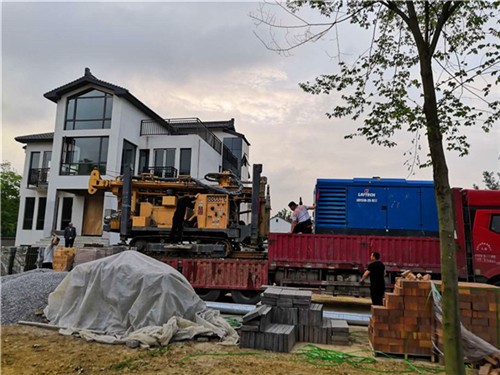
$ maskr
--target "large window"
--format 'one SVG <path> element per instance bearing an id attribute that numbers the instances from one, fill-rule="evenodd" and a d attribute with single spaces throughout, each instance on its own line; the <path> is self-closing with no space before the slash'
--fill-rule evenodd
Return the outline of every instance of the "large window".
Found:
<path id="1" fill-rule="evenodd" d="M 112 95 L 96 90 L 92 90 L 85 93 L 68 99 L 67 103 L 65 128 L 66 130 L 89 129 L 97 129 L 110 128 L 111 123 L 112 103 Z"/>
<path id="2" fill-rule="evenodd" d="M 242 148 L 242 139 L 238 137 L 232 138 L 224 138 L 223 143 L 224 143 L 223 154 L 223 166 L 222 166 L 224 170 L 230 170 L 234 173 L 239 177 L 241 177 L 241 170 Z"/>
<path id="3" fill-rule="evenodd" d="M 42 230 L 44 226 L 44 222 L 46 206 L 46 200 L 48 200 L 44 197 L 40 197 L 39 200 L 37 216 L 36 229 L 38 230 Z"/>
<path id="4" fill-rule="evenodd" d="M 125 173 L 124 172 L 124 167 L 126 166 L 130 166 L 132 175 L 136 174 L 135 173 L 135 164 L 136 146 L 129 142 L 125 140 L 124 139 L 122 155 L 121 174 Z"/>
<path id="5" fill-rule="evenodd" d="M 59 229 L 64 230 L 72 220 L 72 216 L 73 198 L 71 197 L 64 197 L 63 200 L 61 216 L 61 225 Z"/>
<path id="6" fill-rule="evenodd" d="M 33 226 L 33 222 L 35 203 L 35 198 L 31 197 L 27 197 L 25 201 L 25 205 L 23 223 L 23 230 L 31 230 Z"/>
<path id="7" fill-rule="evenodd" d="M 63 138 L 63 145 L 60 175 L 90 175 L 91 171 L 96 167 L 98 168 L 101 174 L 106 174 L 106 168 L 108 148 L 108 137 L 80 137 L 76 138 L 70 137 Z"/>
<path id="8" fill-rule="evenodd" d="M 191 149 L 189 148 L 183 148 L 181 149 L 180 150 L 180 156 L 179 171 L 179 175 L 190 175 L 191 173 Z"/>
<path id="9" fill-rule="evenodd" d="M 31 185 L 38 185 L 39 176 L 40 170 L 39 171 L 40 156 L 40 152 L 31 152 L 30 157 L 30 163 L 28 181 L 28 187 Z"/>
<path id="10" fill-rule="evenodd" d="M 139 173 L 149 173 L 149 150 L 145 149 L 143 149 L 139 151 Z"/>
<path id="11" fill-rule="evenodd" d="M 175 162 L 175 148 L 170 148 L 166 149 L 154 149 L 154 172 L 155 176 L 162 177 L 176 177 Z"/>

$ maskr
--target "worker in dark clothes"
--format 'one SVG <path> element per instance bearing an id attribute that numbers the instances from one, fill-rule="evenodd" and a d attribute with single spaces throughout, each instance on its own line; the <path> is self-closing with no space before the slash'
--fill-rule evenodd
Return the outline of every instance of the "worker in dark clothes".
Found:
<path id="1" fill-rule="evenodd" d="M 182 243 L 183 239 L 184 219 L 188 208 L 193 209 L 194 207 L 196 197 L 190 196 L 185 196 L 178 199 L 176 209 L 173 216 L 172 227 L 170 235 L 170 241 L 173 243 Z"/>
<path id="2" fill-rule="evenodd" d="M 385 266 L 380 260 L 380 254 L 377 252 L 372 252 L 370 259 L 371 261 L 366 270 L 360 279 L 360 283 L 363 284 L 366 278 L 370 277 L 370 292 L 372 301 L 372 305 L 383 305 L 383 299 L 385 291 Z"/>
<path id="3" fill-rule="evenodd" d="M 64 231 L 65 247 L 73 247 L 74 242 L 76 237 L 76 229 L 71 222 L 70 222 Z"/>

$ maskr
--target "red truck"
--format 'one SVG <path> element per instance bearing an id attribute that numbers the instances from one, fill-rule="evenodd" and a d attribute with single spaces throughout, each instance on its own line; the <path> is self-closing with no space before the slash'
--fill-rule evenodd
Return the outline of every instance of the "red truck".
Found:
<path id="1" fill-rule="evenodd" d="M 316 186 L 316 234 L 268 234 L 269 228 L 270 196 L 266 178 L 260 176 L 262 165 L 254 165 L 252 187 L 245 186 L 226 173 L 215 174 L 218 185 L 210 186 L 194 179 L 165 180 L 141 176 L 136 178 L 126 174 L 124 179 L 106 181 L 100 178 L 98 171 L 93 171 L 89 181 L 89 194 L 104 190 L 113 192 L 121 203 L 129 201 L 128 205 L 122 204 L 121 211 L 105 219 L 105 225 L 120 235 L 139 250 L 176 268 L 184 275 L 205 300 L 215 300 L 228 291 L 236 303 L 256 303 L 263 285 L 274 284 L 278 285 L 307 287 L 335 294 L 354 295 L 368 295 L 368 287 L 361 287 L 358 282 L 368 263 L 371 252 L 378 251 L 386 267 L 389 287 L 402 270 L 410 269 L 414 272 L 431 274 L 437 280 L 440 276 L 440 251 L 436 207 L 432 182 L 374 178 L 368 179 L 338 180 L 319 179 Z M 457 266 L 461 280 L 484 282 L 500 285 L 500 191 L 455 189 L 453 193 L 457 248 Z M 169 202 L 176 199 L 176 194 L 197 194 L 197 202 L 191 217 L 197 226 L 184 228 L 184 237 L 190 241 L 190 250 L 173 248 L 169 244 L 168 214 L 172 215 L 175 208 Z M 250 224 L 239 221 L 243 203 L 251 203 L 252 220 Z M 263 251 L 266 237 L 268 241 L 267 251 Z M 167 218 L 163 225 L 159 213 Z"/>
<path id="2" fill-rule="evenodd" d="M 354 295 L 368 295 L 368 289 L 360 287 L 358 281 L 366 266 L 371 252 L 378 251 L 387 268 L 389 286 L 401 270 L 410 269 L 414 272 L 429 273 L 436 279 L 440 279 L 440 256 L 439 239 L 434 237 L 330 234 L 286 234 L 270 233 L 267 253 L 241 253 L 238 258 L 212 259 L 189 259 L 157 257 L 180 270 L 205 300 L 216 300 L 222 293 L 229 292 L 236 303 L 256 303 L 262 285 L 273 284 L 313 288 L 335 294 Z M 453 194 L 456 225 L 457 263 L 460 279 L 469 281 L 484 282 L 500 285 L 500 191 L 474 190 L 462 190 L 454 187 Z"/>

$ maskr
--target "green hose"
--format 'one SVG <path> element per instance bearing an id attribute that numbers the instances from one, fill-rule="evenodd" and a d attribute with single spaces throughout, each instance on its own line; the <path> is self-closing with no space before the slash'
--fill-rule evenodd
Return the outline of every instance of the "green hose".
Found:
<path id="1" fill-rule="evenodd" d="M 445 371 L 443 368 L 437 368 L 418 365 L 404 358 L 403 362 L 407 368 L 402 370 L 381 370 L 374 367 L 378 360 L 370 356 L 365 356 L 355 355 L 351 353 L 346 353 L 329 349 L 324 349 L 310 344 L 306 344 L 303 349 L 298 350 L 298 354 L 304 356 L 306 362 L 318 366 L 326 366 L 335 367 L 346 364 L 354 368 L 372 372 L 383 373 L 407 373 L 430 374 L 437 374 Z M 381 355 L 385 353 L 377 353 Z"/>

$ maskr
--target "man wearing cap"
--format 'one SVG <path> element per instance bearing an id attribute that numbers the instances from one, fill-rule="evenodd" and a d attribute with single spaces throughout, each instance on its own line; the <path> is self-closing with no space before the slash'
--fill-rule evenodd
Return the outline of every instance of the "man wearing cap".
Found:
<path id="1" fill-rule="evenodd" d="M 312 224 L 310 216 L 308 210 L 317 208 L 315 204 L 311 206 L 303 205 L 298 205 L 293 201 L 288 205 L 292 212 L 292 222 L 291 226 L 290 233 L 299 233 L 312 234 Z"/>
<path id="2" fill-rule="evenodd" d="M 65 227 L 64 233 L 65 243 L 65 247 L 73 247 L 74 242 L 76 237 L 76 229 L 71 222 L 70 222 L 66 228 Z"/>

